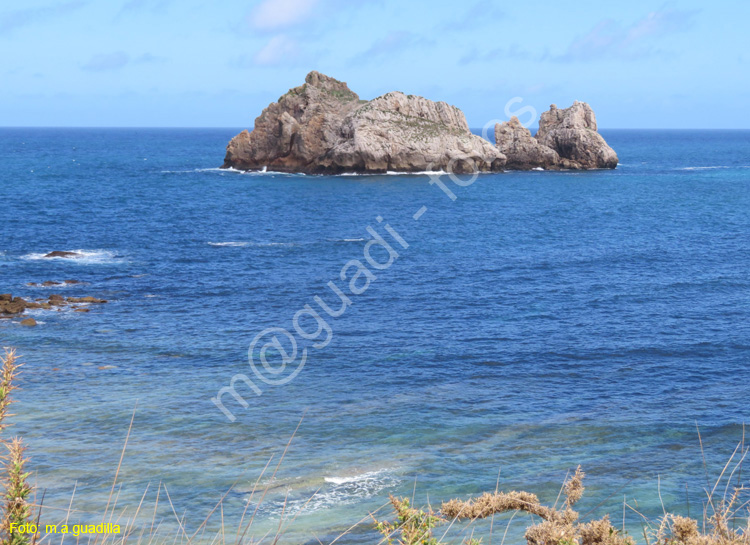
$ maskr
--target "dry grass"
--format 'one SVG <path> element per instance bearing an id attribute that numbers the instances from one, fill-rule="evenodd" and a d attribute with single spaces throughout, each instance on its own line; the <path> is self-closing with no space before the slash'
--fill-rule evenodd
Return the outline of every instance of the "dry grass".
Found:
<path id="1" fill-rule="evenodd" d="M 7 455 L 3 456 L 4 464 L 4 474 L 2 478 L 2 485 L 5 491 L 0 524 L 0 539 L 3 545 L 26 545 L 36 540 L 36 534 L 22 533 L 16 530 L 17 527 L 33 521 L 34 509 L 30 501 L 32 489 L 27 480 L 29 475 L 26 469 L 27 459 L 24 454 L 25 448 L 20 438 L 14 438 L 9 441 L 0 435 L 0 441 L 7 451 Z M 16 351 L 6 349 L 0 357 L 2 364 L 0 371 L 0 433 L 4 432 L 8 425 L 6 419 L 11 416 L 7 411 L 13 402 L 11 394 L 17 388 L 13 381 L 17 378 L 21 365 L 17 363 Z"/>
<path id="2" fill-rule="evenodd" d="M 594 545 L 598 544 L 609 545 L 632 545 L 632 541 L 629 537 L 621 535 L 617 529 L 613 527 L 607 516 L 599 520 L 586 523 L 578 523 L 579 515 L 573 508 L 583 495 L 584 490 L 583 481 L 585 475 L 580 466 L 563 486 L 565 501 L 561 509 L 542 505 L 536 495 L 519 491 L 487 493 L 473 500 L 464 501 L 455 499 L 443 504 L 440 511 L 446 517 L 457 520 L 466 519 L 475 520 L 506 512 L 521 511 L 539 517 L 542 521 L 527 528 L 525 535 L 528 545 Z"/>
<path id="3" fill-rule="evenodd" d="M 410 545 L 437 545 L 445 542 L 447 531 L 439 539 L 433 535 L 432 527 L 451 521 L 448 530 L 458 521 L 468 520 L 470 525 L 475 521 L 493 517 L 497 514 L 523 512 L 539 519 L 526 529 L 524 536 L 528 545 L 635 545 L 635 539 L 614 527 L 608 515 L 596 520 L 579 522 L 580 514 L 573 508 L 584 494 L 584 473 L 579 466 L 572 476 L 565 481 L 561 491 L 565 499 L 561 507 L 543 505 L 535 494 L 519 491 L 486 493 L 471 500 L 454 499 L 444 503 L 438 512 L 417 510 L 402 499 L 391 498 L 397 517 L 393 523 L 378 522 L 377 526 L 389 544 Z M 727 463 L 714 485 L 706 487 L 706 499 L 702 521 L 664 511 L 664 515 L 653 521 L 644 516 L 629 504 L 624 503 L 623 508 L 629 508 L 642 517 L 644 523 L 643 542 L 647 545 L 750 545 L 750 523 L 747 507 L 750 502 L 742 502 L 740 498 L 744 489 L 738 484 L 732 488 L 733 477 L 740 474 L 744 459 L 750 449 L 744 450 L 744 439 Z M 477 544 L 482 542 L 472 533 L 463 543 Z M 717 492 L 722 482 L 726 482 L 723 494 L 719 497 Z M 727 473 L 733 463 L 734 467 L 727 477 Z"/>

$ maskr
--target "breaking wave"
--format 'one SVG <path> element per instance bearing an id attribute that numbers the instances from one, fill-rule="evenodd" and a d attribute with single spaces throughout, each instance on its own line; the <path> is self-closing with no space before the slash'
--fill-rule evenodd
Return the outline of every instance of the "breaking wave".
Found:
<path id="1" fill-rule="evenodd" d="M 45 257 L 49 252 L 39 253 L 29 253 L 20 258 L 28 261 L 49 261 L 75 263 L 84 265 L 91 264 L 115 264 L 124 262 L 124 257 L 108 250 L 96 250 L 74 249 L 76 250 L 65 250 L 79 255 L 75 257 Z"/>

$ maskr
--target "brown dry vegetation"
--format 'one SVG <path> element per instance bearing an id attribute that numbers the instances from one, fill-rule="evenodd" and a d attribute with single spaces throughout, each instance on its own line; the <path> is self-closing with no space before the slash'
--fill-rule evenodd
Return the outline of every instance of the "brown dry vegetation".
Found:
<path id="1" fill-rule="evenodd" d="M 32 521 L 35 511 L 31 502 L 32 489 L 27 480 L 29 474 L 26 470 L 25 448 L 20 438 L 13 438 L 9 441 L 0 435 L 0 442 L 7 453 L 2 457 L 4 461 L 4 474 L 1 479 L 4 492 L 0 526 L 0 542 L 4 545 L 25 545 L 35 540 L 36 535 L 17 532 L 14 525 L 21 525 Z M 16 388 L 14 381 L 18 376 L 20 366 L 13 350 L 7 350 L 0 357 L 2 364 L 0 371 L 0 432 L 4 431 L 7 427 L 6 419 L 11 415 L 8 410 L 13 401 L 11 394 Z"/>
<path id="2" fill-rule="evenodd" d="M 561 507 L 543 505 L 535 494 L 521 491 L 487 493 L 470 500 L 454 499 L 443 503 L 438 513 L 411 508 L 407 499 L 390 498 L 398 517 L 394 523 L 377 522 L 376 526 L 389 544 L 410 545 L 436 545 L 444 541 L 433 536 L 432 528 L 443 523 L 465 520 L 473 521 L 511 512 L 524 512 L 541 519 L 527 528 L 524 536 L 528 545 L 634 545 L 636 541 L 613 526 L 608 515 L 600 519 L 584 522 L 579 521 L 580 514 L 573 508 L 583 495 L 585 475 L 580 466 L 563 485 L 565 500 Z M 665 512 L 654 524 L 639 513 L 645 522 L 643 540 L 646 545 L 750 545 L 750 533 L 747 504 L 740 502 L 740 494 L 744 489 L 738 486 L 729 494 L 729 483 L 725 488 L 724 497 L 717 499 L 714 494 L 739 449 L 741 456 L 729 478 L 739 469 L 747 453 L 738 446 L 712 490 L 708 492 L 702 525 L 695 519 Z M 475 545 L 482 541 L 472 538 L 464 542 Z"/>

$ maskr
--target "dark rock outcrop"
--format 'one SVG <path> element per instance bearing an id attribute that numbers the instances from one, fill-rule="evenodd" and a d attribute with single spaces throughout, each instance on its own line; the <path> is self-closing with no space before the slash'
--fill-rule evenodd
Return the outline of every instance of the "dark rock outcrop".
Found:
<path id="1" fill-rule="evenodd" d="M 618 161 L 617 155 L 598 132 L 594 112 L 588 104 L 576 101 L 570 108 L 559 109 L 553 104 L 549 110 L 540 116 L 539 129 L 532 143 L 530 133 L 514 118 L 495 127 L 496 144 L 500 150 L 508 156 L 508 166 L 512 168 L 527 169 L 534 168 L 557 169 L 579 169 L 616 168 Z"/>
<path id="2" fill-rule="evenodd" d="M 39 283 L 30 282 L 25 285 L 32 287 L 42 287 L 65 286 L 83 284 L 83 282 L 76 280 L 63 280 L 62 282 L 49 280 Z"/>
<path id="3" fill-rule="evenodd" d="M 45 258 L 80 258 L 84 256 L 79 253 L 75 252 L 67 251 L 54 251 L 42 256 Z"/>
<path id="4" fill-rule="evenodd" d="M 100 304 L 107 303 L 108 301 L 89 296 L 85 296 L 87 297 L 82 297 L 78 298 L 72 297 L 67 298 L 67 303 L 91 303 Z"/>
<path id="5" fill-rule="evenodd" d="M 55 307 L 63 307 L 81 304 L 103 304 L 108 302 L 108 301 L 90 296 L 80 297 L 68 297 L 67 300 L 64 296 L 57 294 L 52 294 L 46 299 L 38 299 L 35 301 L 28 301 L 20 297 L 13 297 L 12 294 L 0 294 L 0 317 L 7 318 L 11 318 L 22 315 L 26 310 L 33 309 L 51 310 Z"/>
<path id="6" fill-rule="evenodd" d="M 465 172 L 501 170 L 505 163 L 505 155 L 482 138 L 471 134 L 462 111 L 447 104 L 397 92 L 387 94 L 370 101 L 363 101 L 342 82 L 316 72 L 307 74 L 304 85 L 293 89 L 265 109 L 257 119 L 252 132 L 244 131 L 229 142 L 223 167 L 244 170 L 269 170 L 289 172 L 324 173 L 446 170 Z"/>
<path id="7" fill-rule="evenodd" d="M 22 298 L 18 297 L 14 297 L 9 300 L 4 300 L 0 301 L 0 314 L 13 315 L 17 315 L 23 313 L 27 307 L 27 302 Z"/>

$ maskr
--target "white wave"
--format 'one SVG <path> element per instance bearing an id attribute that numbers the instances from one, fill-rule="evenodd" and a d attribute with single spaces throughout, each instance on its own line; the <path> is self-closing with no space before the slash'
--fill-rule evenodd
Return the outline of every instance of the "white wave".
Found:
<path id="1" fill-rule="evenodd" d="M 244 172 L 230 168 L 225 169 L 218 167 L 214 167 L 210 168 L 201 168 L 178 170 L 165 170 L 159 171 L 163 174 L 182 174 L 189 173 L 212 172 L 217 172 L 221 173 L 226 172 Z"/>
<path id="2" fill-rule="evenodd" d="M 207 244 L 218 247 L 243 247 L 247 246 L 256 247 L 276 247 L 274 246 L 289 247 L 298 246 L 300 243 L 290 242 L 215 242 L 208 242 Z"/>
<path id="3" fill-rule="evenodd" d="M 202 168 L 182 170 L 163 170 L 159 172 L 166 174 L 193 173 L 200 172 L 219 172 L 232 171 L 239 172 L 231 168 L 227 169 L 222 169 L 218 167 L 211 168 Z"/>
<path id="4" fill-rule="evenodd" d="M 71 318 L 80 316 L 81 313 L 77 313 L 73 307 L 73 305 L 66 305 L 67 306 L 54 307 L 47 309 L 40 308 L 26 309 L 21 317 L 34 317 L 39 324 L 44 323 L 37 318 L 39 317 L 45 317 L 56 316 L 62 318 Z M 75 308 L 85 308 L 91 306 L 89 303 L 74 303 Z M 45 301 L 37 301 L 41 303 Z"/>
<path id="5" fill-rule="evenodd" d="M 212 246 L 219 247 L 242 247 L 246 246 L 250 244 L 249 242 L 239 242 L 232 241 L 228 242 L 208 242 L 207 244 Z"/>
<path id="6" fill-rule="evenodd" d="M 541 167 L 536 167 L 531 170 L 538 171 L 544 171 L 545 169 Z"/>
<path id="7" fill-rule="evenodd" d="M 58 312 L 55 310 L 50 309 L 32 308 L 27 308 L 24 312 L 19 318 L 22 319 L 29 317 L 34 317 L 47 315 L 51 312 Z M 41 323 L 38 319 L 36 323 Z M 61 309 L 66 307 L 57 307 Z"/>
<path id="8" fill-rule="evenodd" d="M 409 172 L 391 171 L 387 171 L 385 175 L 442 175 L 446 175 L 449 173 L 443 170 L 438 171 L 423 171 Z"/>
<path id="9" fill-rule="evenodd" d="M 55 284 L 49 285 L 43 285 L 43 283 L 39 283 L 27 284 L 27 287 L 45 290 L 53 290 L 65 289 L 75 287 L 79 287 L 83 285 L 89 285 L 85 282 L 76 282 L 70 283 L 65 281 Z"/>
<path id="10" fill-rule="evenodd" d="M 389 481 L 394 478 L 387 469 L 376 470 L 352 475 L 324 477 L 325 482 L 335 485 L 353 484 L 370 483 L 376 483 L 385 480 Z"/>
<path id="11" fill-rule="evenodd" d="M 324 481 L 329 485 L 318 492 L 311 500 L 303 497 L 287 503 L 287 509 L 291 512 L 300 512 L 309 513 L 343 505 L 358 503 L 363 500 L 377 495 L 383 490 L 397 485 L 400 481 L 388 470 L 383 469 L 349 476 L 339 476 L 325 477 Z"/>
<path id="12" fill-rule="evenodd" d="M 703 170 L 728 169 L 741 169 L 750 168 L 750 166 L 731 166 L 722 165 L 718 166 L 707 166 L 687 167 L 675 168 L 674 170 L 686 171 Z"/>
<path id="13" fill-rule="evenodd" d="M 248 175 L 271 175 L 294 176 L 306 176 L 302 173 L 291 173 L 267 170 L 269 169 L 266 167 L 260 170 L 244 170 L 236 169 L 232 167 L 225 168 L 215 167 L 209 168 L 201 168 L 182 170 L 165 170 L 159 171 L 163 174 L 173 174 L 196 173 L 206 172 L 229 173 Z"/>
<path id="14" fill-rule="evenodd" d="M 65 262 L 81 264 L 114 264 L 124 262 L 123 258 L 115 253 L 107 250 L 96 250 L 75 249 L 73 250 L 65 250 L 79 255 L 76 257 L 44 257 L 50 252 L 38 253 L 30 253 L 21 257 L 21 259 L 32 261 L 50 261 Z"/>
<path id="15" fill-rule="evenodd" d="M 381 176 L 385 175 L 392 176 L 441 176 L 449 173 L 441 169 L 440 171 L 417 171 L 413 172 L 399 171 L 387 171 L 384 173 L 362 173 L 354 172 L 337 174 L 337 176 Z"/>
<path id="16" fill-rule="evenodd" d="M 266 175 L 279 176 L 308 176 L 304 173 L 284 172 L 269 170 L 266 165 L 260 170 L 240 170 L 233 167 L 223 168 L 218 167 L 189 169 L 185 170 L 162 170 L 161 173 L 166 174 L 177 174 L 206 172 L 231 173 L 254 176 L 262 176 Z M 450 174 L 446 170 L 433 171 L 427 170 L 425 171 L 386 171 L 385 173 L 355 172 L 346 172 L 338 174 L 320 174 L 320 176 L 340 176 L 344 177 L 353 176 L 381 176 L 385 175 L 392 176 L 441 176 Z M 477 174 L 487 174 L 491 172 L 480 172 Z"/>

